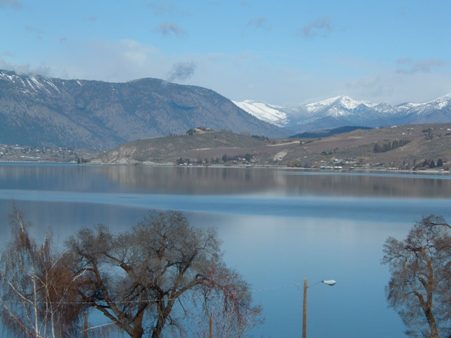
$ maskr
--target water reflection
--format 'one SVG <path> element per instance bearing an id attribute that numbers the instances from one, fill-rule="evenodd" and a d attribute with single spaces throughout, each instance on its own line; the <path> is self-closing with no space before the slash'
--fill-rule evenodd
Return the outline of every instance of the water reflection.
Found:
<path id="1" fill-rule="evenodd" d="M 52 232 L 54 240 L 62 248 L 66 239 L 80 228 L 101 223 L 109 225 L 115 232 L 128 229 L 141 219 L 150 208 L 185 210 L 192 224 L 198 227 L 215 227 L 223 243 L 224 255 L 227 264 L 239 271 L 252 286 L 256 302 L 262 305 L 266 319 L 265 323 L 253 331 L 253 337 L 294 337 L 300 335 L 301 295 L 298 286 L 306 276 L 313 284 L 322 279 L 332 278 L 339 281 L 334 288 L 312 287 L 309 292 L 309 328 L 311 337 L 333 338 L 338 337 L 397 338 L 403 336 L 404 327 L 396 314 L 386 306 L 384 288 L 388 278 L 386 267 L 380 265 L 382 244 L 388 236 L 403 237 L 413 222 L 422 216 L 437 212 L 451 220 L 451 180 L 446 177 L 359 175 L 308 173 L 287 170 L 212 168 L 194 168 L 127 166 L 10 165 L 2 165 L 0 171 L 0 247 L 4 246 L 9 234 L 7 215 L 14 200 L 33 223 L 32 234 L 40 240 L 48 230 Z"/>
<path id="2" fill-rule="evenodd" d="M 227 264 L 241 273 L 252 286 L 255 301 L 263 306 L 265 323 L 253 331 L 253 337 L 296 337 L 300 332 L 301 291 L 298 287 L 305 276 L 313 283 L 325 278 L 333 278 L 339 281 L 334 289 L 311 287 L 309 307 L 309 330 L 312 337 L 334 338 L 339 337 L 395 338 L 402 335 L 403 326 L 395 313 L 387 309 L 384 296 L 384 286 L 388 277 L 386 269 L 379 264 L 382 244 L 388 235 L 403 236 L 410 224 L 360 220 L 324 218 L 318 215 L 305 217 L 300 214 L 296 217 L 245 215 L 236 215 L 232 213 L 215 213 L 193 212 L 188 214 L 191 223 L 198 227 L 214 227 L 218 231 Z M 95 204 L 51 203 L 18 201 L 17 205 L 33 220 L 32 234 L 40 240 L 49 229 L 55 241 L 60 245 L 79 228 L 102 223 L 107 224 L 115 231 L 126 231 L 145 215 L 146 210 Z M 10 206 L 4 202 L 0 204 L 1 223 L 5 228 L 5 214 Z M 350 332 L 349 327 L 355 328 Z"/>
<path id="3" fill-rule="evenodd" d="M 394 175 L 331 174 L 258 168 L 207 168 L 124 166 L 88 166 L 66 165 L 0 165 L 0 188 L 5 189 L 57 190 L 67 191 L 160 193 L 167 194 L 261 194 L 331 196 L 363 196 L 451 198 L 451 181 L 450 176 Z"/>

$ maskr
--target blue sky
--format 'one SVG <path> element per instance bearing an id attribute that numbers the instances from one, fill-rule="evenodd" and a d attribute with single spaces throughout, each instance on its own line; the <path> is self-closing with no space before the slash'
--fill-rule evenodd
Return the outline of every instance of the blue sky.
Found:
<path id="1" fill-rule="evenodd" d="M 22 72 L 34 72 L 58 77 L 91 79 L 111 81 L 125 81 L 143 77 L 154 77 L 211 88 L 232 99 L 253 99 L 280 105 L 293 105 L 337 95 L 348 95 L 358 99 L 396 103 L 407 101 L 425 101 L 451 92 L 451 0 L 390 0 L 369 1 L 341 0 L 294 1 L 252 0 L 58 0 L 0 0 L 0 68 L 15 69 Z"/>

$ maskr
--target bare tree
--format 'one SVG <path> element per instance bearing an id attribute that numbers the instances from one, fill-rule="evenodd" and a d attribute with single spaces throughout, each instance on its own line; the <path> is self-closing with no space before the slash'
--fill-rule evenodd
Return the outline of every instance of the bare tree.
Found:
<path id="1" fill-rule="evenodd" d="M 47 236 L 42 245 L 37 245 L 29 235 L 29 223 L 25 219 L 20 211 L 14 207 L 11 214 L 12 240 L 1 256 L 0 265 L 0 289 L 1 305 L 0 318 L 4 326 L 18 337 L 53 337 L 73 337 L 78 330 L 79 318 L 82 309 L 82 305 L 75 301 L 78 296 L 74 281 L 75 277 L 62 259 L 52 253 L 50 236 Z"/>
<path id="2" fill-rule="evenodd" d="M 161 337 L 164 331 L 170 331 L 173 336 L 190 336 L 191 327 L 193 323 L 189 318 L 197 309 L 201 308 L 208 322 L 208 311 L 213 308 L 217 311 L 220 306 L 224 319 L 233 315 L 233 328 L 229 328 L 232 337 L 240 337 L 259 315 L 259 308 L 252 305 L 248 286 L 238 274 L 227 268 L 223 262 L 217 239 L 214 231 L 204 231 L 190 227 L 185 216 L 178 212 L 152 213 L 130 231 L 122 234 L 113 234 L 104 226 L 100 226 L 95 230 L 83 229 L 67 243 L 74 259 L 73 274 L 87 271 L 85 282 L 78 287 L 83 301 L 101 312 L 117 326 L 131 337 L 142 337 L 146 332 L 153 338 Z"/>
<path id="3" fill-rule="evenodd" d="M 387 287 L 387 298 L 390 305 L 397 310 L 404 322 L 408 328 L 407 334 L 414 337 L 442 338 L 449 338 L 451 333 L 451 241 L 450 232 L 451 228 L 442 217 L 434 216 L 429 216 L 414 225 L 405 240 L 400 241 L 390 237 L 385 241 L 383 263 L 388 264 L 391 272 L 391 278 Z"/>

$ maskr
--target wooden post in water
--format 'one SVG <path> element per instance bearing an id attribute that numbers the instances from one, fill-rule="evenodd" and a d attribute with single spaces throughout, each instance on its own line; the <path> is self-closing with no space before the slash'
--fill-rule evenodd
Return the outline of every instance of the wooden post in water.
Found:
<path id="1" fill-rule="evenodd" d="M 209 338 L 213 338 L 213 321 L 212 316 L 210 313 L 209 320 Z"/>
<path id="2" fill-rule="evenodd" d="M 303 296 L 303 311 L 302 330 L 302 338 L 306 338 L 307 336 L 307 295 L 308 283 L 307 278 L 304 279 Z"/>

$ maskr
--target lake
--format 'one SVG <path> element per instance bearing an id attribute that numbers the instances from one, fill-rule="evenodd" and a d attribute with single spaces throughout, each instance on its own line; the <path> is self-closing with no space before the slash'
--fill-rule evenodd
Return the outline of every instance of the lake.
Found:
<path id="1" fill-rule="evenodd" d="M 105 224 L 118 231 L 129 228 L 141 219 L 149 209 L 174 209 L 186 212 L 191 223 L 197 227 L 215 227 L 221 240 L 226 263 L 239 272 L 252 287 L 255 302 L 263 307 L 265 322 L 251 332 L 250 337 L 300 337 L 302 299 L 301 286 L 305 277 L 310 281 L 308 331 L 309 337 L 326 338 L 394 338 L 403 337 L 404 326 L 396 313 L 387 307 L 384 290 L 389 277 L 387 267 L 380 264 L 383 244 L 388 236 L 403 238 L 415 221 L 430 214 L 439 214 L 451 220 L 451 180 L 449 176 L 431 175 L 408 175 L 325 173 L 255 168 L 198 168 L 130 166 L 86 166 L 51 164 L 11 164 L 0 164 L 0 224 L 2 233 L 0 247 L 4 247 L 9 235 L 8 214 L 14 201 L 32 223 L 32 234 L 41 239 L 46 231 L 51 231 L 55 241 L 62 245 L 65 239 L 82 227 Z M 335 279 L 338 283 L 333 287 L 317 283 L 324 279 Z"/>

